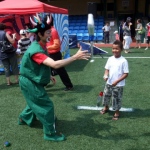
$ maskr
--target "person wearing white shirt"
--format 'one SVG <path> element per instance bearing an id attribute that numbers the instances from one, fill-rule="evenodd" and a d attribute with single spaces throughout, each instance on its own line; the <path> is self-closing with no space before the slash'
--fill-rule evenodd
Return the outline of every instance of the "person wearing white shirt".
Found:
<path id="1" fill-rule="evenodd" d="M 113 56 L 109 57 L 105 66 L 104 80 L 106 81 L 105 90 L 104 88 L 103 104 L 104 108 L 99 112 L 102 114 L 104 114 L 109 111 L 109 105 L 111 97 L 112 97 L 112 106 L 114 111 L 115 109 L 115 113 L 112 119 L 114 120 L 118 120 L 119 116 L 119 111 L 121 108 L 122 99 L 123 93 L 123 88 L 125 85 L 125 79 L 128 75 L 129 71 L 128 67 L 128 63 L 126 59 L 122 56 L 121 55 L 122 49 L 123 51 L 123 46 L 121 41 L 116 40 L 113 44 L 112 49 Z"/>
<path id="2" fill-rule="evenodd" d="M 109 23 L 107 22 L 105 26 L 102 28 L 104 31 L 104 40 L 105 44 L 108 43 L 109 43 L 109 32 L 111 29 Z"/>

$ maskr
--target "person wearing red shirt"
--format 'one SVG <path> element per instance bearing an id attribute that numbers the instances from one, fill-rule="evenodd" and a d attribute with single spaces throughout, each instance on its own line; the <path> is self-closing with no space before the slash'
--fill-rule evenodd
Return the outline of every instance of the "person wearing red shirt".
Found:
<path id="1" fill-rule="evenodd" d="M 62 54 L 60 50 L 61 50 L 61 44 L 59 36 L 57 30 L 54 28 L 53 23 L 53 17 L 52 20 L 51 24 L 52 26 L 50 30 L 51 30 L 51 35 L 50 40 L 47 44 L 47 48 L 50 58 L 51 58 L 56 61 L 57 60 L 62 60 Z M 61 80 L 66 87 L 66 88 L 63 90 L 68 91 L 73 89 L 73 84 L 72 84 L 68 74 L 65 68 L 63 67 L 57 69 L 51 68 L 52 75 L 55 75 L 56 72 L 59 76 Z"/>
<path id="2" fill-rule="evenodd" d="M 148 30 L 147 35 L 147 47 L 144 49 L 147 50 L 148 49 L 150 40 L 150 21 L 148 24 L 147 22 L 146 29 Z"/>

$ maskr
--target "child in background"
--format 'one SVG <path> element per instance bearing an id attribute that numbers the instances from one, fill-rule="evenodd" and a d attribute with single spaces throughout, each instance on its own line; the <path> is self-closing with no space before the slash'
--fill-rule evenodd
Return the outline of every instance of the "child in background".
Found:
<path id="1" fill-rule="evenodd" d="M 118 120 L 119 116 L 119 111 L 121 108 L 122 99 L 123 93 L 123 88 L 125 85 L 125 79 L 128 75 L 129 71 L 128 67 L 128 63 L 126 59 L 121 55 L 122 49 L 123 51 L 123 46 L 121 41 L 116 40 L 113 44 L 112 49 L 113 56 L 110 57 L 107 62 L 105 66 L 104 81 L 105 79 L 106 83 L 104 91 L 103 100 L 103 104 L 104 108 L 99 112 L 102 114 L 104 114 L 108 112 L 109 110 L 109 105 L 111 97 L 112 97 L 112 105 L 114 111 L 115 109 L 115 113 L 112 119 L 114 120 Z"/>
<path id="2" fill-rule="evenodd" d="M 115 39 L 120 41 L 119 35 L 117 30 L 116 32 L 115 30 L 114 35 L 115 33 Z"/>
<path id="3" fill-rule="evenodd" d="M 21 51 L 21 54 L 25 54 L 24 53 L 27 49 L 31 43 L 30 39 L 27 37 L 26 36 L 26 31 L 22 29 L 21 31 L 20 29 L 20 40 L 18 42 L 18 47 Z"/>
<path id="4" fill-rule="evenodd" d="M 146 28 L 148 32 L 147 33 L 147 47 L 144 49 L 147 50 L 150 42 L 150 21 L 148 24 L 147 22 Z"/>
<path id="5" fill-rule="evenodd" d="M 105 26 L 102 28 L 104 31 L 104 40 L 105 44 L 108 43 L 109 43 L 109 33 L 111 29 L 109 23 L 107 22 Z"/>

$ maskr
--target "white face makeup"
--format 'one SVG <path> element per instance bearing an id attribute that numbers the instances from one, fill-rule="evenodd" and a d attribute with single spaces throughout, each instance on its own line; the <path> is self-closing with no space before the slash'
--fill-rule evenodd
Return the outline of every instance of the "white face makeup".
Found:
<path id="1" fill-rule="evenodd" d="M 46 42 L 50 42 L 50 38 L 49 36 L 46 40 Z"/>
<path id="2" fill-rule="evenodd" d="M 50 30 L 48 30 L 45 32 L 46 42 L 49 42 L 50 40 L 50 32 L 51 34 Z"/>

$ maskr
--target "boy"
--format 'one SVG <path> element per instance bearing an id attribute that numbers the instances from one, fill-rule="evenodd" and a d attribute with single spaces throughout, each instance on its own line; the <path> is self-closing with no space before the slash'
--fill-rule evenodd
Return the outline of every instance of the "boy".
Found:
<path id="1" fill-rule="evenodd" d="M 20 40 L 18 42 L 18 47 L 21 51 L 21 54 L 24 54 L 27 49 L 31 43 L 30 39 L 26 37 L 26 31 L 23 29 L 21 29 L 20 32 Z"/>
<path id="2" fill-rule="evenodd" d="M 104 40 L 105 44 L 108 43 L 109 43 L 109 33 L 111 29 L 109 23 L 107 22 L 105 26 L 102 28 L 104 31 Z"/>
<path id="3" fill-rule="evenodd" d="M 118 120 L 119 116 L 119 111 L 121 107 L 122 98 L 123 94 L 123 86 L 125 86 L 125 79 L 128 75 L 129 71 L 128 67 L 128 63 L 126 59 L 122 56 L 121 55 L 122 49 L 123 51 L 123 46 L 121 41 L 116 40 L 113 44 L 112 49 L 113 56 L 110 57 L 107 62 L 105 66 L 104 80 L 107 81 L 105 86 L 104 93 L 103 102 L 104 108 L 99 112 L 102 114 L 104 114 L 109 111 L 109 104 L 111 96 L 112 96 L 112 106 L 114 111 L 115 109 L 115 113 L 112 119 L 114 120 Z"/>

